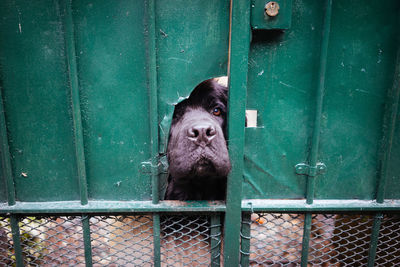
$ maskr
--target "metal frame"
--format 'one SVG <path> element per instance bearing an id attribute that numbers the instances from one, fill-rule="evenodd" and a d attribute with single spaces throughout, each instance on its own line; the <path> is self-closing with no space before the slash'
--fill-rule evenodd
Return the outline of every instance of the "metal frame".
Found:
<path id="1" fill-rule="evenodd" d="M 231 0 L 230 21 L 229 68 L 229 108 L 228 121 L 229 150 L 232 163 L 232 170 L 228 179 L 227 202 L 181 202 L 159 201 L 158 165 L 159 145 L 157 79 L 156 30 L 155 0 L 146 1 L 148 40 L 148 85 L 150 109 L 152 201 L 89 201 L 86 176 L 82 121 L 81 115 L 78 78 L 74 37 L 71 0 L 62 0 L 66 40 L 66 51 L 70 85 L 76 160 L 80 189 L 80 201 L 51 202 L 41 203 L 21 203 L 16 200 L 7 133 L 7 129 L 2 94 L 0 89 L 0 129 L 2 165 L 7 188 L 8 204 L 0 204 L 0 213 L 10 217 L 11 226 L 17 266 L 23 266 L 19 220 L 22 215 L 43 214 L 54 215 L 81 214 L 84 241 L 86 266 L 92 266 L 92 254 L 89 218 L 94 214 L 132 214 L 147 212 L 153 214 L 154 266 L 161 266 L 160 229 L 160 213 L 205 213 L 210 215 L 212 224 L 211 237 L 215 237 L 220 234 L 221 220 L 219 213 L 225 213 L 224 238 L 224 266 L 249 266 L 250 232 L 250 215 L 254 212 L 276 212 L 285 213 L 292 212 L 305 214 L 301 266 L 307 266 L 312 220 L 312 215 L 317 213 L 366 212 L 375 214 L 369 250 L 368 266 L 374 265 L 382 219 L 385 212 L 400 212 L 400 200 L 385 200 L 385 191 L 387 164 L 390 158 L 400 94 L 400 48 L 398 52 L 397 65 L 393 87 L 388 96 L 388 104 L 385 113 L 385 122 L 388 126 L 383 133 L 382 141 L 380 178 L 375 200 L 314 200 L 315 175 L 308 173 L 306 198 L 301 200 L 242 200 L 242 184 L 244 145 L 244 129 L 248 65 L 248 55 L 250 47 L 251 32 L 250 21 L 251 1 L 241 0 Z M 321 119 L 324 97 L 326 68 L 332 10 L 332 0 L 326 0 L 325 12 L 320 54 L 319 79 L 316 91 L 316 105 L 309 164 L 310 168 L 316 168 L 318 161 L 318 155 L 321 126 Z M 219 266 L 219 259 L 221 242 L 212 238 L 212 266 Z"/>

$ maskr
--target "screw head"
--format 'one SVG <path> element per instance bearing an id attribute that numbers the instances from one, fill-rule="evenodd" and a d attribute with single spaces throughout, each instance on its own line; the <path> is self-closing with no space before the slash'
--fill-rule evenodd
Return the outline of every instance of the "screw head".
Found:
<path id="1" fill-rule="evenodd" d="M 280 8 L 278 3 L 274 1 L 270 1 L 272 2 L 268 2 L 265 6 L 265 13 L 269 16 L 273 17 L 277 15 L 278 15 L 279 11 L 279 7 Z"/>

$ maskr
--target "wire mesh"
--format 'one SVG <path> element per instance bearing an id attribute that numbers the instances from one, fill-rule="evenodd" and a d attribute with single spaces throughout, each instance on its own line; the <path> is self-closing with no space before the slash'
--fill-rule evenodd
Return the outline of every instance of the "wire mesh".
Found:
<path id="1" fill-rule="evenodd" d="M 370 215 L 336 214 L 313 214 L 309 245 L 308 266 L 367 266 L 374 216 Z M 94 266 L 154 266 L 153 224 L 152 215 L 120 216 L 95 216 L 90 218 L 92 254 Z M 85 266 L 85 260 L 81 217 L 69 216 L 47 217 L 25 217 L 20 219 L 19 224 L 22 255 L 25 266 Z M 161 266 L 207 266 L 220 264 L 222 226 L 218 216 L 180 216 L 162 215 L 160 219 L 161 223 Z M 250 222 L 245 222 L 251 229 L 249 261 L 250 266 L 300 266 L 304 223 L 304 215 L 300 214 L 261 213 L 252 215 Z M 400 261 L 400 214 L 387 214 L 382 219 L 375 260 L 375 266 L 397 266 Z M 6 217 L 0 217 L 0 266 L 16 266 L 10 220 Z"/>
<path id="2" fill-rule="evenodd" d="M 99 216 L 91 217 L 90 221 L 92 253 L 93 266 L 152 266 L 154 250 L 153 247 L 153 221 L 151 215 L 139 215 L 135 216 Z"/>
<path id="3" fill-rule="evenodd" d="M 80 217 L 73 217 L 26 217 L 19 222 L 22 253 L 25 266 L 85 266 L 83 239 L 81 221 Z"/>
<path id="4" fill-rule="evenodd" d="M 325 214 L 313 215 L 309 254 L 308 262 L 314 266 L 366 266 L 368 262 L 368 255 L 373 223 L 373 216 L 365 215 Z"/>
<path id="5" fill-rule="evenodd" d="M 12 236 L 11 232 L 10 219 L 5 217 L 0 217 L 0 266 L 14 266 L 15 264 L 15 259 L 13 245 Z"/>
<path id="6" fill-rule="evenodd" d="M 375 262 L 375 266 L 398 266 L 400 262 L 400 214 L 394 215 L 387 215 L 383 218 L 379 235 L 376 257 Z"/>
<path id="7" fill-rule="evenodd" d="M 211 238 L 215 239 L 216 246 L 212 249 L 216 249 L 220 244 L 220 233 L 214 233 L 212 238 L 210 232 L 211 227 L 209 217 L 205 216 L 161 216 L 162 247 L 161 252 L 163 265 L 168 266 L 210 266 L 211 262 Z M 219 261 L 219 254 L 218 252 L 212 262 Z"/>
<path id="8" fill-rule="evenodd" d="M 251 215 L 251 229 L 250 250 L 249 261 L 251 266 L 299 266 L 301 259 L 301 252 L 303 231 L 304 219 L 304 215 L 296 214 L 274 214 L 260 213 Z"/>

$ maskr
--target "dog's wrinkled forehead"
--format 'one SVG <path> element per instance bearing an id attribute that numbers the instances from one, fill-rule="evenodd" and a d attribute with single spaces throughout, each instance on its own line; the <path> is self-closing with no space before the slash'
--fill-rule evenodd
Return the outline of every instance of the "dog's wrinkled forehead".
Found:
<path id="1" fill-rule="evenodd" d="M 225 116 L 227 111 L 227 88 L 219 84 L 215 80 L 210 79 L 203 82 L 198 85 L 193 91 L 190 95 L 189 98 L 183 101 L 176 105 L 173 117 L 173 123 L 181 117 L 185 112 L 188 107 L 193 108 L 201 108 L 207 111 L 211 111 L 215 108 L 219 108 L 221 111 L 223 116 Z"/>

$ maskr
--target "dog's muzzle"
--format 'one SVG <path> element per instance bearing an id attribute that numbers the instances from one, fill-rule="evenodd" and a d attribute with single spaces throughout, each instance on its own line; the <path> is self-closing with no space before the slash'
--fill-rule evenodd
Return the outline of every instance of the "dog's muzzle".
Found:
<path id="1" fill-rule="evenodd" d="M 205 147 L 211 143 L 213 139 L 217 136 L 217 132 L 215 126 L 210 123 L 199 123 L 201 124 L 196 124 L 189 127 L 187 131 L 187 135 L 188 139 L 192 141 L 195 144 L 204 148 Z"/>

